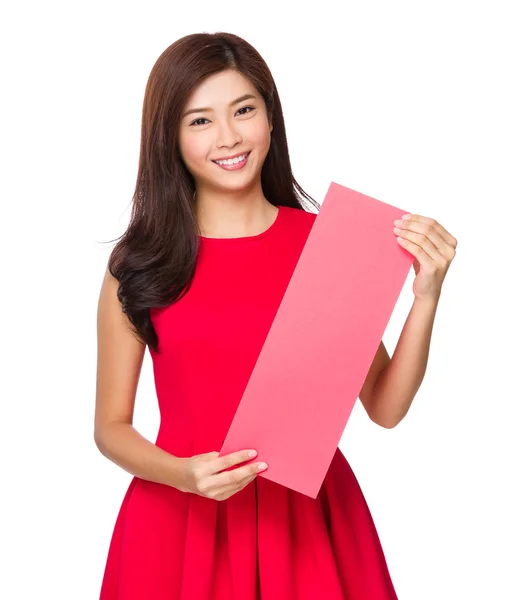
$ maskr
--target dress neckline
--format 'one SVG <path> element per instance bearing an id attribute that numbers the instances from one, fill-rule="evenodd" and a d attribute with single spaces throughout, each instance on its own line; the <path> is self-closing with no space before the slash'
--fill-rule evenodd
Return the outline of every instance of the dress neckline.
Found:
<path id="1" fill-rule="evenodd" d="M 249 236 L 231 237 L 218 238 L 210 237 L 206 237 L 201 235 L 197 236 L 204 242 L 211 243 L 228 243 L 252 241 L 261 239 L 265 237 L 273 231 L 278 227 L 283 206 L 277 206 L 278 210 L 276 217 L 272 224 L 264 231 L 254 235 Z"/>

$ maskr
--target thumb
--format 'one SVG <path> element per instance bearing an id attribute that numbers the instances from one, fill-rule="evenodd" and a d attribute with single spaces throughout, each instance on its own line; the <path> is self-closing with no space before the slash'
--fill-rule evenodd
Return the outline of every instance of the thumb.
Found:
<path id="1" fill-rule="evenodd" d="M 220 452 L 214 451 L 213 451 L 202 455 L 207 459 L 214 459 L 218 457 L 219 453 Z"/>

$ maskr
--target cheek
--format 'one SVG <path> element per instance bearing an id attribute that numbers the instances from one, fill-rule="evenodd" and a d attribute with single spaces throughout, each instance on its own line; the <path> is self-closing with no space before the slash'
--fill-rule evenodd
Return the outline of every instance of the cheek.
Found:
<path id="1" fill-rule="evenodd" d="M 271 139 L 269 130 L 267 126 L 262 128 L 262 126 L 255 129 L 248 134 L 247 139 L 253 147 L 261 150 L 266 153 L 269 148 Z"/>
<path id="2" fill-rule="evenodd" d="M 184 139 L 181 143 L 181 147 L 182 155 L 186 163 L 193 167 L 205 162 L 205 157 L 209 155 L 209 148 L 207 144 L 199 138 L 193 139 Z"/>

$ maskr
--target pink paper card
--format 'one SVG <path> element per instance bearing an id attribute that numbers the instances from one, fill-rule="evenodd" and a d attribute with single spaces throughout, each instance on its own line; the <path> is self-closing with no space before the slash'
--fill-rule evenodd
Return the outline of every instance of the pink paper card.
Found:
<path id="1" fill-rule="evenodd" d="M 317 496 L 415 257 L 397 243 L 393 221 L 401 217 L 406 211 L 335 183 L 331 182 L 249 380 L 221 450 L 220 456 L 246 448 L 254 448 L 270 468 L 258 475 L 314 498 Z"/>

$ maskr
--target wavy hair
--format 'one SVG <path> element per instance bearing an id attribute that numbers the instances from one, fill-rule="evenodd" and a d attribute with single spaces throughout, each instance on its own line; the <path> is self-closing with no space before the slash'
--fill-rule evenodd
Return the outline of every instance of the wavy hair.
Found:
<path id="1" fill-rule="evenodd" d="M 270 148 L 261 171 L 261 182 L 264 195 L 272 204 L 304 209 L 302 202 L 308 201 L 318 211 L 320 205 L 300 188 L 292 173 L 281 104 L 276 86 L 268 66 L 255 48 L 243 39 L 231 33 L 218 32 L 192 34 L 181 38 L 168 47 L 155 62 L 147 82 L 142 111 L 140 150 L 137 179 L 132 201 L 131 217 L 127 228 L 113 249 L 108 262 L 108 270 L 118 281 L 118 297 L 124 312 L 134 327 L 136 337 L 155 352 L 159 353 L 158 338 L 150 317 L 150 308 L 161 308 L 172 304 L 189 290 L 195 273 L 199 244 L 199 229 L 194 208 L 195 200 L 195 183 L 179 154 L 179 125 L 186 101 L 197 85 L 210 75 L 229 69 L 239 72 L 255 86 L 265 100 L 269 122 L 273 125 Z"/>

